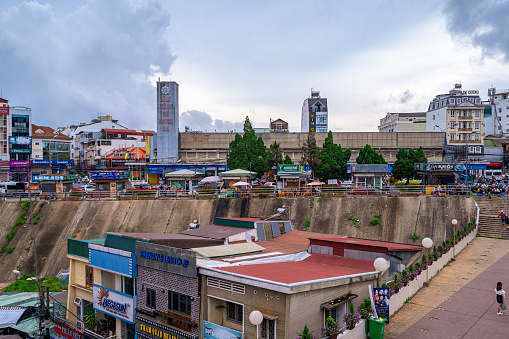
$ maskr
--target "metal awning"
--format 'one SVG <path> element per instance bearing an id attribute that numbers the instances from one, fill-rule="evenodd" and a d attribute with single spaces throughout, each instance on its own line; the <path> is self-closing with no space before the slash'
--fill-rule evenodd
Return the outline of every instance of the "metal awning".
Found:
<path id="1" fill-rule="evenodd" d="M 25 311 L 27 307 L 13 306 L 1 306 L 0 309 L 0 329 L 2 328 L 6 328 L 15 326 L 18 322 L 18 321 Z"/>
<path id="2" fill-rule="evenodd" d="M 349 300 L 354 299 L 358 297 L 358 295 L 350 293 L 348 293 L 330 301 L 325 303 L 320 306 L 322 309 L 326 309 L 328 310 L 337 307 L 339 304 Z"/>

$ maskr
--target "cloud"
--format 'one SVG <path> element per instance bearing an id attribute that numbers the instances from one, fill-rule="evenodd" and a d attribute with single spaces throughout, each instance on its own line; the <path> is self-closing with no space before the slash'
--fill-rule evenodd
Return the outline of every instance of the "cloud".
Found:
<path id="1" fill-rule="evenodd" d="M 414 95 L 409 89 L 406 89 L 401 95 L 399 101 L 401 104 L 405 104 L 406 103 L 412 99 L 413 99 Z"/>
<path id="2" fill-rule="evenodd" d="M 243 131 L 244 122 L 234 122 L 226 121 L 219 119 L 213 119 L 210 114 L 201 111 L 195 110 L 192 110 L 181 113 L 179 120 L 179 126 L 181 131 L 184 131 L 186 126 L 195 131 L 203 131 L 214 132 L 212 131 L 220 132 L 235 131 L 239 132 Z"/>
<path id="3" fill-rule="evenodd" d="M 80 2 L 82 6 L 64 10 L 58 5 L 43 4 L 37 1 L 25 2 L 0 11 L 0 75 L 0 87 L 9 104 L 32 107 L 33 123 L 56 127 L 89 120 L 100 114 L 109 114 L 129 128 L 154 128 L 156 119 L 155 103 L 155 89 L 151 83 L 159 74 L 168 75 L 171 67 L 176 58 L 171 52 L 165 35 L 170 23 L 170 13 L 162 6 L 160 1 L 130 1 L 118 0 L 104 1 L 89 0 Z"/>
<path id="4" fill-rule="evenodd" d="M 505 1 L 481 0 L 470 0 L 464 1 L 448 0 L 444 2 L 443 14 L 446 16 L 448 31 L 454 36 L 460 38 L 466 38 L 470 40 L 474 46 L 482 48 L 484 56 L 492 56 L 502 53 L 504 61 L 509 61 L 509 37 L 507 34 L 507 18 L 509 15 L 509 2 Z"/>

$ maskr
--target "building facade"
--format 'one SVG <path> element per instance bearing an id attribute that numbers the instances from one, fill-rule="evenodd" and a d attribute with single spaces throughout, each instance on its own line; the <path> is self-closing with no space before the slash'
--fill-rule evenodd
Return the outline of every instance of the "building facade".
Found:
<path id="1" fill-rule="evenodd" d="M 380 119 L 380 125 L 378 126 L 379 132 L 426 132 L 426 112 L 404 113 L 392 113 L 388 112 L 384 118 Z"/>
<path id="2" fill-rule="evenodd" d="M 9 177 L 14 181 L 19 181 L 28 182 L 30 177 L 30 164 L 32 149 L 32 143 L 31 139 L 32 135 L 31 130 L 31 109 L 26 107 L 9 107 L 9 124 L 10 128 L 9 135 L 9 150 L 10 168 Z"/>
<path id="3" fill-rule="evenodd" d="M 506 89 L 498 90 L 495 88 L 490 88 L 488 92 L 491 108 L 491 119 L 485 119 L 486 128 L 487 132 L 490 128 L 491 130 L 489 134 L 506 136 L 509 135 L 509 90 Z"/>
<path id="4" fill-rule="evenodd" d="M 162 81 L 157 81 L 157 136 L 156 147 L 152 158 L 152 162 L 163 163 L 174 163 L 178 161 L 179 139 L 179 118 L 178 95 L 178 84 L 173 81 L 168 82 Z"/>
<path id="5" fill-rule="evenodd" d="M 32 125 L 32 175 L 44 175 L 56 173 L 63 173 L 72 164 L 71 159 L 71 147 L 72 139 L 64 134 L 50 127 L 42 126 Z"/>
<path id="6" fill-rule="evenodd" d="M 301 118 L 301 132 L 305 132 L 328 133 L 328 104 L 326 98 L 320 98 L 320 91 L 315 91 L 311 88 L 311 97 L 305 100 L 303 104 Z"/>
<path id="7" fill-rule="evenodd" d="M 8 100 L 0 98 L 0 161 L 8 161 L 9 159 L 8 143 L 9 127 L 8 121 L 9 115 L 9 111 Z"/>

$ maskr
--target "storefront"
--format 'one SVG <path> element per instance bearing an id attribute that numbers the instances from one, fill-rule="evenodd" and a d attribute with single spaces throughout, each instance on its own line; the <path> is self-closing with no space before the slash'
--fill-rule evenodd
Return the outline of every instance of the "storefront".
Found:
<path id="1" fill-rule="evenodd" d="M 39 182 L 40 186 L 41 193 L 60 193 L 69 192 L 72 190 L 74 181 L 74 175 L 32 175 L 32 182 Z"/>
<path id="2" fill-rule="evenodd" d="M 126 186 L 128 182 L 129 178 L 129 171 L 95 171 L 93 172 L 89 172 L 89 177 L 93 182 L 96 186 L 96 191 L 100 191 L 109 192 L 115 193 L 116 191 L 120 191 L 127 188 Z"/>
<path id="3" fill-rule="evenodd" d="M 138 337 L 150 339 L 171 339 L 175 338 L 184 339 L 194 339 L 199 337 L 198 325 L 199 321 L 200 300 L 199 281 L 196 263 L 196 255 L 194 251 L 149 243 L 136 242 L 136 259 L 138 267 L 138 282 L 137 286 L 139 295 L 136 322 L 136 333 Z"/>
<path id="4" fill-rule="evenodd" d="M 278 165 L 277 175 L 279 179 L 282 183 L 282 188 L 300 189 L 301 187 L 305 187 L 307 181 L 311 176 L 311 172 L 305 170 L 303 165 L 294 164 L 296 165 Z"/>
<path id="5" fill-rule="evenodd" d="M 382 188 L 384 180 L 389 173 L 389 166 L 386 164 L 354 164 L 351 166 L 351 170 L 353 177 L 354 185 L 357 187 L 364 187 L 362 188 L 371 187 Z"/>
<path id="6" fill-rule="evenodd" d="M 453 185 L 460 179 L 461 173 L 465 170 L 465 166 L 462 164 L 438 163 L 419 163 L 414 165 L 417 174 L 421 174 L 423 177 L 422 181 L 422 185 Z"/>

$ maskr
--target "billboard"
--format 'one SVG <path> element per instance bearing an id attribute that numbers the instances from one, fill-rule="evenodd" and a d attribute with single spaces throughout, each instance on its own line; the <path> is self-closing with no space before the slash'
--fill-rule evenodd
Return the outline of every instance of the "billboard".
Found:
<path id="1" fill-rule="evenodd" d="M 136 242 L 136 263 L 137 265 L 149 267 L 164 271 L 175 273 L 186 276 L 195 278 L 197 277 L 196 252 L 189 250 L 142 242 Z"/>
<path id="2" fill-rule="evenodd" d="M 68 326 L 62 323 L 55 319 L 54 324 L 54 337 L 58 339 L 83 339 L 83 334 L 75 329 Z"/>
<path id="3" fill-rule="evenodd" d="M 373 288 L 373 295 L 375 307 L 377 313 L 379 318 L 380 317 L 386 319 L 388 324 L 389 316 L 389 301 L 390 297 L 389 288 L 387 287 L 383 287 L 381 288 Z"/>
<path id="4" fill-rule="evenodd" d="M 134 323 L 134 301 L 133 297 L 123 294 L 118 293 L 100 286 L 94 284 L 93 289 L 93 308 L 96 310 L 127 322 Z"/>
<path id="5" fill-rule="evenodd" d="M 211 323 L 207 321 L 203 321 L 203 339 L 214 339 L 218 338 L 225 339 L 243 339 L 243 333 L 236 331 L 232 329 L 215 324 Z"/>
<path id="6" fill-rule="evenodd" d="M 9 113 L 9 107 L 0 107 L 0 115 L 8 115 Z"/>
<path id="7" fill-rule="evenodd" d="M 32 138 L 28 136 L 10 136 L 9 139 L 9 153 L 32 153 Z"/>
<path id="8" fill-rule="evenodd" d="M 89 172 L 91 180 L 104 180 L 121 179 L 125 179 L 129 178 L 129 172 L 123 171 L 99 171 L 95 172 Z"/>
<path id="9" fill-rule="evenodd" d="M 304 172 L 304 167 L 301 165 L 297 164 L 294 164 L 290 165 L 278 165 L 278 173 L 282 172 L 287 173 L 299 173 Z"/>

